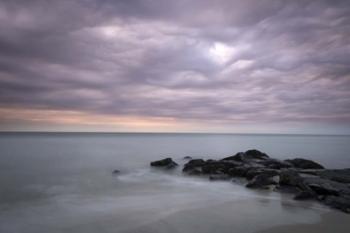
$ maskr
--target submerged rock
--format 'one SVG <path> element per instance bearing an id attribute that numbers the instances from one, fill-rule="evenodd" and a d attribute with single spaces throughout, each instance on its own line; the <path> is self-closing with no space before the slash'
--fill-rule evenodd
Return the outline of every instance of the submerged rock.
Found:
<path id="1" fill-rule="evenodd" d="M 193 158 L 190 156 L 184 156 L 183 159 L 187 160 L 191 160 Z"/>
<path id="2" fill-rule="evenodd" d="M 287 162 L 291 164 L 296 168 L 305 169 L 324 169 L 324 167 L 318 163 L 314 162 L 315 161 L 300 158 L 297 158 L 293 159 L 285 160 L 285 162 Z"/>
<path id="3" fill-rule="evenodd" d="M 175 167 L 179 165 L 171 159 L 173 158 L 167 158 L 160 160 L 151 162 L 150 165 L 156 167 L 160 167 L 168 169 L 176 168 Z"/>
<path id="4" fill-rule="evenodd" d="M 117 170 L 113 170 L 112 174 L 115 175 L 119 174 L 120 172 L 120 170 L 119 170 L 115 169 Z"/>

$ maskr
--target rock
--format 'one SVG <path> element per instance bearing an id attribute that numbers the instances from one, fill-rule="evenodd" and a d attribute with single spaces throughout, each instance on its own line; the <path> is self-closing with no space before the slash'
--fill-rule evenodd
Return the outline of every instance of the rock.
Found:
<path id="1" fill-rule="evenodd" d="M 344 197 L 332 196 L 328 196 L 324 198 L 323 203 L 324 203 L 329 206 L 334 208 L 342 210 L 343 212 L 350 213 L 350 197 Z"/>
<path id="2" fill-rule="evenodd" d="M 237 164 L 226 161 L 223 161 L 207 160 L 205 164 L 202 165 L 202 170 L 204 174 L 227 174 L 229 169 L 235 167 L 236 165 Z"/>
<path id="3" fill-rule="evenodd" d="M 312 192 L 305 191 L 301 191 L 297 193 L 294 197 L 295 200 L 300 200 L 315 199 L 316 197 L 316 195 Z"/>
<path id="4" fill-rule="evenodd" d="M 254 149 L 255 150 L 249 150 L 245 152 L 240 152 L 233 156 L 228 157 L 221 159 L 224 160 L 231 160 L 239 162 L 247 162 L 251 160 L 264 160 L 269 158 L 269 156 L 268 155 L 264 153 Z"/>
<path id="5" fill-rule="evenodd" d="M 274 169 L 291 168 L 292 166 L 293 165 L 288 162 L 284 161 L 282 161 L 277 159 L 273 159 L 269 158 L 267 159 L 262 161 L 261 164 L 263 164 L 265 167 L 273 169 Z"/>
<path id="6" fill-rule="evenodd" d="M 247 172 L 245 177 L 249 180 L 253 179 L 254 177 L 258 175 L 263 174 L 271 176 L 274 176 L 279 175 L 279 171 L 273 169 L 265 168 L 250 168 Z"/>
<path id="7" fill-rule="evenodd" d="M 255 176 L 246 186 L 246 187 L 251 188 L 260 188 L 264 189 L 271 185 L 277 185 L 278 183 L 278 176 L 274 176 L 267 174 L 262 174 Z"/>
<path id="8" fill-rule="evenodd" d="M 254 150 L 249 150 L 244 153 L 244 158 L 247 159 L 253 159 L 264 160 L 269 158 L 270 157 L 266 154 L 257 150 L 253 149 Z"/>
<path id="9" fill-rule="evenodd" d="M 156 167 L 160 167 L 168 169 L 176 168 L 175 167 L 179 165 L 173 161 L 172 158 L 167 158 L 160 160 L 151 162 L 150 165 Z"/>
<path id="10" fill-rule="evenodd" d="M 309 192 L 310 194 L 314 194 L 314 191 L 308 186 L 304 183 L 304 178 L 302 178 L 296 170 L 292 169 L 282 169 L 280 173 L 280 179 L 279 183 L 281 186 L 285 185 L 290 186 L 294 186 L 298 188 L 301 191 Z"/>
<path id="11" fill-rule="evenodd" d="M 193 158 L 190 156 L 186 156 L 182 158 L 186 160 L 191 160 Z"/>
<path id="12" fill-rule="evenodd" d="M 294 158 L 296 159 L 284 160 L 287 162 L 291 164 L 296 168 L 305 169 L 323 169 L 325 168 L 321 165 L 311 160 L 304 159 L 300 158 Z"/>
<path id="13" fill-rule="evenodd" d="M 198 173 L 196 172 L 198 172 L 202 173 L 201 168 L 205 163 L 206 162 L 202 159 L 193 159 L 191 160 L 184 165 L 183 172 L 192 173 L 192 171 L 196 170 L 197 171 L 193 173 L 196 174 Z"/>
<path id="14" fill-rule="evenodd" d="M 227 174 L 233 177 L 245 177 L 250 168 L 251 167 L 244 166 L 240 166 L 238 167 L 230 168 L 227 173 L 229 173 Z"/>
<path id="15" fill-rule="evenodd" d="M 244 153 L 242 152 L 240 152 L 234 155 L 235 156 L 230 156 L 222 159 L 223 161 L 227 160 L 228 161 L 233 161 L 242 162 L 243 160 Z"/>
<path id="16" fill-rule="evenodd" d="M 209 178 L 210 181 L 217 181 L 230 180 L 231 178 L 229 175 L 225 174 L 216 174 L 214 175 L 210 175 Z"/>
<path id="17" fill-rule="evenodd" d="M 342 169 L 324 170 L 318 172 L 317 175 L 318 175 L 323 178 L 339 182 L 344 183 L 350 183 L 350 168 L 346 169 Z"/>
<path id="18" fill-rule="evenodd" d="M 314 178 L 306 178 L 304 179 L 304 183 L 319 195 L 334 195 L 338 196 L 338 195 L 350 193 L 350 188 L 348 185 L 334 181 L 321 178 L 317 177 L 312 177 Z"/>
<path id="19" fill-rule="evenodd" d="M 117 170 L 113 170 L 112 174 L 115 175 L 119 174 L 120 172 L 120 170 L 119 170 L 115 169 Z"/>

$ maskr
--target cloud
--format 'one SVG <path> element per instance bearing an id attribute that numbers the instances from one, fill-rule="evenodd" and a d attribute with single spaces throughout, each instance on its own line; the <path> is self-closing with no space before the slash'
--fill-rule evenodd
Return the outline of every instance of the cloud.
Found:
<path id="1" fill-rule="evenodd" d="M 121 117 L 175 119 L 182 122 L 199 121 L 206 125 L 214 124 L 231 125 L 256 123 L 261 124 L 295 122 L 309 123 L 340 124 L 350 127 L 350 17 L 350 4 L 346 1 L 277 1 L 273 0 L 253 1 L 206 1 L 163 1 L 159 0 L 99 1 L 95 0 L 67 1 L 5 1 L 0 2 L 0 107 L 4 109 L 20 108 L 53 111 L 71 111 L 85 114 Z"/>

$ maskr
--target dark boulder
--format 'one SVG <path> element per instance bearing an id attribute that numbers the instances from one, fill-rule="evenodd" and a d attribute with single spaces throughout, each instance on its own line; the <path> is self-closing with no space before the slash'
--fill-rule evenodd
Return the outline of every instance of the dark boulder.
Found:
<path id="1" fill-rule="evenodd" d="M 319 195 L 333 195 L 338 196 L 338 195 L 350 193 L 350 188 L 348 185 L 330 180 L 325 179 L 317 177 L 309 177 L 311 178 L 306 178 L 304 179 L 304 183 Z"/>
<path id="2" fill-rule="evenodd" d="M 295 200 L 303 200 L 314 199 L 318 196 L 316 196 L 315 193 L 307 191 L 299 191 L 294 197 Z"/>
<path id="3" fill-rule="evenodd" d="M 346 169 L 344 169 L 324 170 L 320 171 L 317 173 L 320 177 L 331 180 L 343 183 L 350 183 L 350 168 Z"/>
<path id="4" fill-rule="evenodd" d="M 207 160 L 205 164 L 202 165 L 202 170 L 204 174 L 227 174 L 229 170 L 229 169 L 233 168 L 237 166 L 237 164 L 227 161 L 223 161 Z"/>
<path id="5" fill-rule="evenodd" d="M 277 159 L 273 159 L 269 158 L 260 162 L 261 164 L 268 168 L 274 169 L 291 168 L 292 166 L 293 165 L 288 162 L 284 161 L 282 161 Z"/>
<path id="6" fill-rule="evenodd" d="M 262 168 L 250 168 L 247 172 L 245 177 L 249 180 L 253 179 L 254 177 L 258 175 L 263 174 L 270 176 L 274 176 L 279 175 L 279 171 L 275 170 L 276 169 Z"/>
<path id="7" fill-rule="evenodd" d="M 241 162 L 243 161 L 244 153 L 242 152 L 240 152 L 236 154 L 235 155 L 227 157 L 222 159 L 224 161 L 232 161 Z"/>
<path id="8" fill-rule="evenodd" d="M 296 168 L 305 169 L 323 169 L 325 168 L 321 165 L 311 160 L 304 159 L 300 158 L 296 158 L 294 159 L 284 160 L 287 162 L 291 164 Z"/>
<path id="9" fill-rule="evenodd" d="M 160 160 L 151 162 L 150 165 L 156 167 L 160 167 L 168 169 L 176 168 L 175 167 L 179 165 L 173 161 L 172 158 L 167 158 Z"/>
<path id="10" fill-rule="evenodd" d="M 245 186 L 249 188 L 254 188 L 265 189 L 269 187 L 271 185 L 277 185 L 278 183 L 278 176 L 274 176 L 267 174 L 261 174 L 256 176 Z"/>
<path id="11" fill-rule="evenodd" d="M 266 154 L 257 150 L 253 149 L 254 150 L 249 150 L 244 153 L 244 158 L 247 159 L 253 159 L 264 160 L 269 158 L 270 157 Z"/>
<path id="12" fill-rule="evenodd" d="M 192 171 L 196 171 L 192 174 L 197 174 L 201 173 L 201 168 L 206 162 L 202 159 L 193 159 L 191 160 L 184 165 L 183 172 L 192 173 Z"/>
<path id="13" fill-rule="evenodd" d="M 113 170 L 112 174 L 115 175 L 119 174 L 120 172 L 120 170 L 119 170 L 115 169 L 117 170 Z"/>
<path id="14" fill-rule="evenodd" d="M 191 160 L 193 158 L 190 156 L 184 156 L 183 159 L 187 160 Z"/>
<path id="15" fill-rule="evenodd" d="M 300 176 L 298 172 L 296 170 L 292 169 L 282 169 L 280 173 L 280 178 L 279 183 L 282 187 L 284 185 L 289 186 L 293 186 L 297 188 L 301 191 L 308 192 L 313 195 L 315 195 L 313 190 L 307 185 L 304 182 L 304 178 Z"/>
<path id="16" fill-rule="evenodd" d="M 257 150 L 253 149 L 254 150 L 248 150 L 245 152 L 240 152 L 233 156 L 231 156 L 221 159 L 224 160 L 231 160 L 239 162 L 247 162 L 251 160 L 264 160 L 269 158 L 270 157 L 266 154 Z"/>
<path id="17" fill-rule="evenodd" d="M 243 166 L 238 166 L 236 167 L 230 168 L 227 173 L 229 173 L 227 174 L 233 177 L 245 177 L 250 168 L 251 167 Z"/>

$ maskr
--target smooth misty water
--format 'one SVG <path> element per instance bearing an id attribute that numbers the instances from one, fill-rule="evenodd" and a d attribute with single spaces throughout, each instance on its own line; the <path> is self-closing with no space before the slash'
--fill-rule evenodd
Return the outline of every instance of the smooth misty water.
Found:
<path id="1" fill-rule="evenodd" d="M 319 221 L 321 213 L 329 210 L 317 204 L 296 202 L 285 196 L 272 192 L 248 190 L 236 183 L 220 182 L 210 182 L 204 179 L 183 176 L 179 170 L 166 173 L 149 168 L 149 162 L 164 157 L 173 157 L 178 163 L 185 163 L 182 158 L 188 155 L 200 158 L 220 158 L 253 148 L 261 150 L 273 157 L 283 159 L 297 157 L 311 158 L 330 168 L 350 167 L 350 136 L 299 136 L 277 135 L 229 135 L 207 134 L 28 134 L 0 134 L 0 232 L 12 233 L 53 232 L 215 232 L 253 232 L 276 225 Z M 119 176 L 111 175 L 114 169 L 122 170 Z"/>

